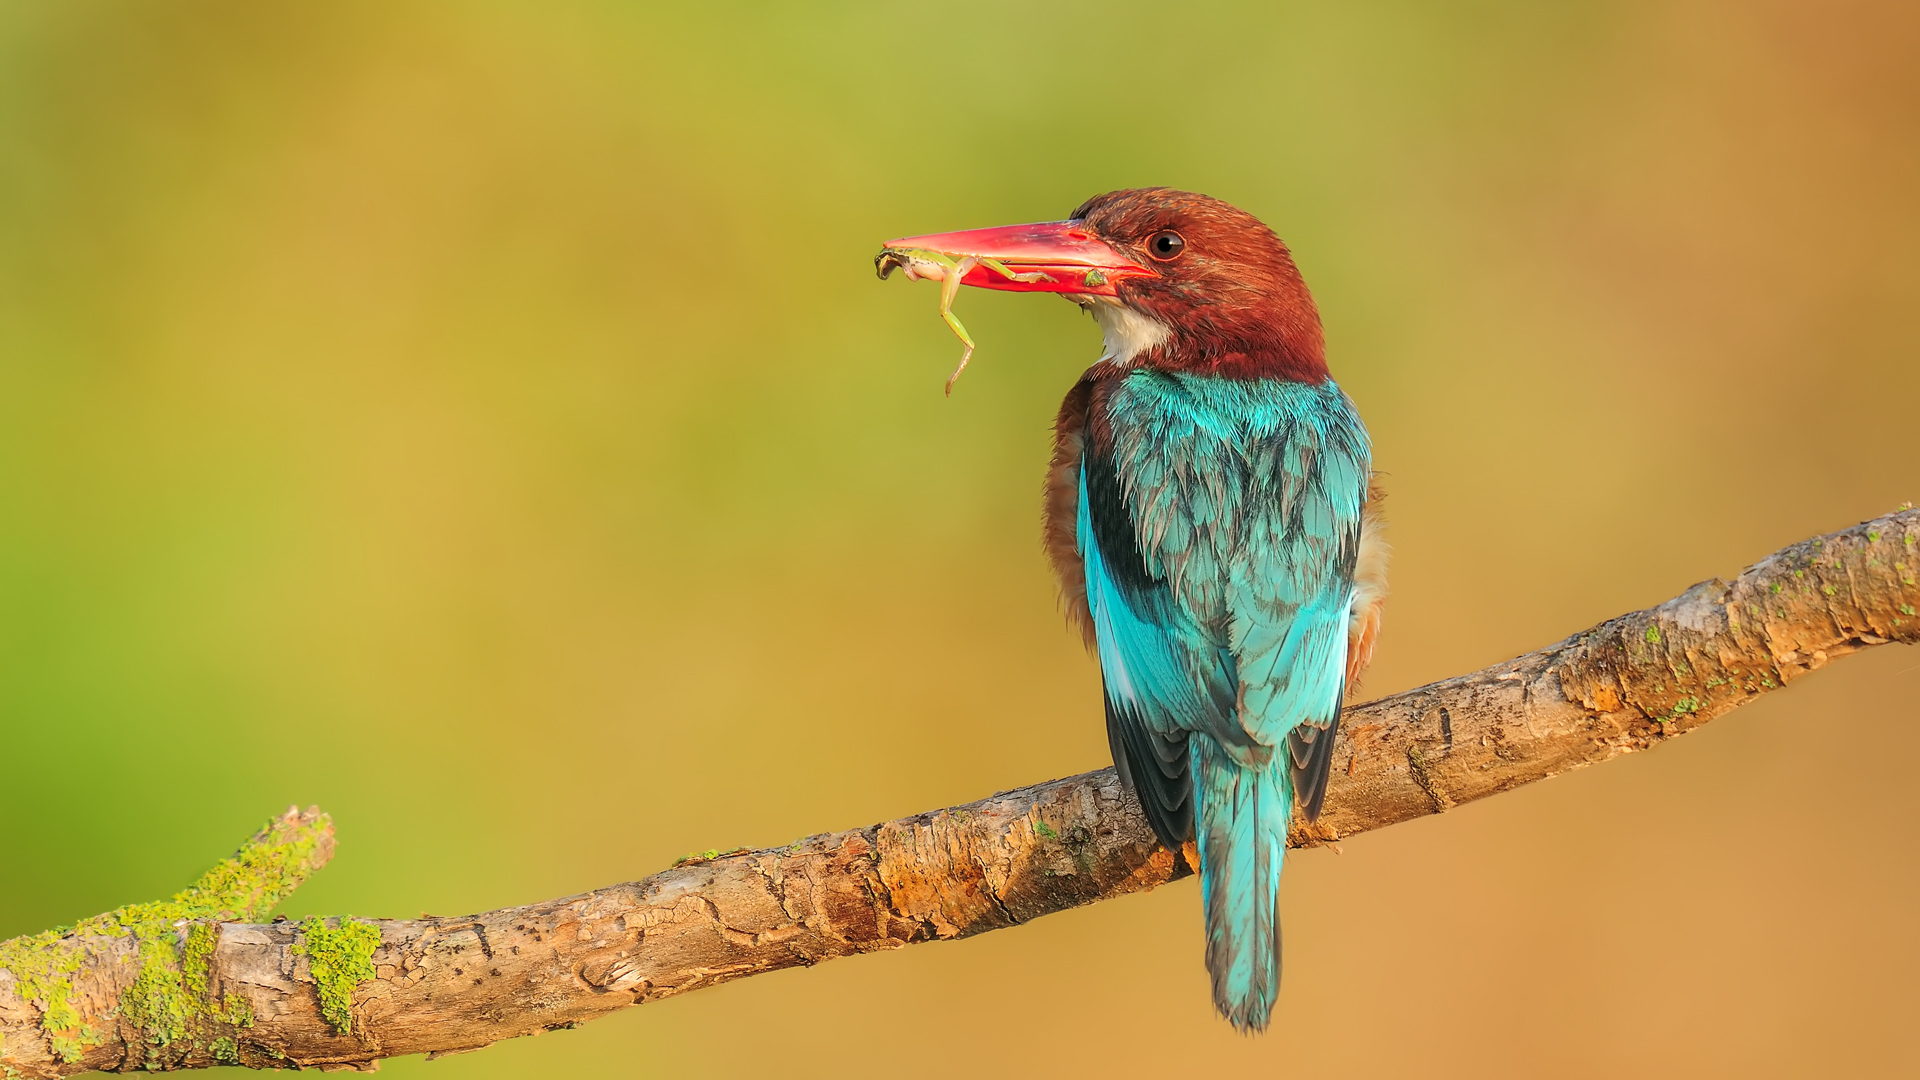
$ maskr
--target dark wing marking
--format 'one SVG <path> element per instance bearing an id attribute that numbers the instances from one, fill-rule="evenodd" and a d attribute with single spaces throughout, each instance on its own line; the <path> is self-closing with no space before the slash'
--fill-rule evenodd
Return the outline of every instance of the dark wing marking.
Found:
<path id="1" fill-rule="evenodd" d="M 1188 761 L 1188 733 L 1165 735 L 1152 731 L 1132 709 L 1116 703 L 1110 695 L 1105 697 L 1107 726 L 1111 755 L 1124 784 L 1135 794 L 1157 838 L 1169 848 L 1177 848 L 1192 836 L 1191 778 Z"/>
<path id="2" fill-rule="evenodd" d="M 1312 822 L 1319 816 L 1329 780 L 1337 736 L 1338 722 L 1337 718 L 1325 727 L 1308 724 L 1298 726 L 1288 733 L 1287 743 L 1296 800 L 1303 810 L 1307 821 Z"/>

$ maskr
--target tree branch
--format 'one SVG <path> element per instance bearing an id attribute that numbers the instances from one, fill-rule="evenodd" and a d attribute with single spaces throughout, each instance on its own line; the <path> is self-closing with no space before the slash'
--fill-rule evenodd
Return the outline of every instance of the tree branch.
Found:
<path id="1" fill-rule="evenodd" d="M 65 930 L 0 944 L 0 1063 L 6 1077 L 61 1077 L 93 1069 L 192 1068 L 221 1064 L 365 1069 L 384 1056 L 469 1051 L 506 1038 L 576 1025 L 617 1009 L 765 971 L 1000 928 L 1097 900 L 1152 888 L 1192 872 L 1186 854 L 1162 849 L 1110 768 L 868 828 L 816 836 L 785 847 L 695 857 L 643 880 L 537 904 L 460 918 L 250 923 L 331 854 L 331 826 L 316 811 L 281 818 L 194 888 L 165 904 L 136 905 Z M 1295 828 L 1293 846 L 1316 844 L 1407 820 L 1665 741 L 1858 649 L 1891 641 L 1920 642 L 1920 511 L 1910 509 L 1781 551 L 1728 582 L 1709 580 L 1654 608 L 1616 618 L 1547 648 L 1480 671 L 1347 709 L 1326 812 L 1316 826 Z"/>

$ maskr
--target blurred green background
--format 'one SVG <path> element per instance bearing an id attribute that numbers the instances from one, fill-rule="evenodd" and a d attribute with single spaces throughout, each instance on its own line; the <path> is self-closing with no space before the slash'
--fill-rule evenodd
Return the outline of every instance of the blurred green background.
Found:
<path id="1" fill-rule="evenodd" d="M 0 8 L 0 938 L 176 890 L 288 802 L 322 804 L 339 822 L 341 852 L 285 913 L 459 914 L 641 877 L 690 849 L 771 844 L 941 806 L 1107 763 L 1094 665 L 1062 624 L 1037 539 L 1038 490 L 1056 401 L 1098 348 L 1094 328 L 1053 298 L 969 292 L 959 307 L 980 348 L 950 401 L 939 390 L 958 353 L 927 287 L 875 282 L 870 260 L 883 237 L 1060 216 L 1095 191 L 1158 182 L 1211 192 L 1259 213 L 1290 241 L 1325 313 L 1334 369 L 1368 418 L 1390 486 L 1396 585 L 1370 695 L 1481 667 L 1920 495 L 1920 11 L 1909 3 L 814 4 L 38 2 Z M 1918 1071 L 1920 827 L 1920 652 L 1888 647 L 1848 661 L 1668 747 L 1294 859 L 1286 882 L 1287 974 L 1275 1032 L 1244 1040 L 1210 1016 L 1192 881 L 1000 933 L 755 978 L 451 1060 L 390 1062 L 399 1077 L 1097 1074 L 1532 1076 L 1881 1074 Z"/>

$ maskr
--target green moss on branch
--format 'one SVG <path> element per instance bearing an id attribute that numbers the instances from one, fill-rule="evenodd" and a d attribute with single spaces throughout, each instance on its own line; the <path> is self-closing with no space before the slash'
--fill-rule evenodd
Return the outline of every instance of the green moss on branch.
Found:
<path id="1" fill-rule="evenodd" d="M 292 953 L 308 957 L 311 975 L 316 985 L 323 1017 L 342 1035 L 352 1034 L 351 997 L 354 989 L 375 977 L 372 955 L 381 942 L 380 930 L 373 924 L 342 916 L 333 927 L 320 917 L 310 917 L 300 925 L 301 934 L 291 946 Z"/>
<path id="2" fill-rule="evenodd" d="M 0 967 L 12 976 L 15 994 L 41 1012 L 40 1026 L 54 1054 L 70 1064 L 104 1041 L 105 1017 L 83 1015 L 75 1001 L 74 979 L 92 948 L 123 937 L 134 940 L 140 972 L 120 997 L 120 1016 L 140 1028 L 147 1043 L 145 1058 L 185 1039 L 205 1037 L 212 1023 L 243 1027 L 253 1019 L 245 1002 L 230 995 L 222 1002 L 212 1002 L 208 982 L 220 921 L 258 922 L 332 855 L 332 825 L 326 814 L 293 810 L 266 825 L 233 856 L 219 862 L 190 887 L 165 901 L 131 904 L 73 925 L 0 943 Z M 0 1045 L 0 1069 L 7 1068 L 7 1049 Z"/>

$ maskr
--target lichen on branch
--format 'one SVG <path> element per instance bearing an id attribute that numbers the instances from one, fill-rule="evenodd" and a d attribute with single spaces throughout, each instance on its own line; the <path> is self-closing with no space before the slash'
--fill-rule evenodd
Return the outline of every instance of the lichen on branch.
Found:
<path id="1" fill-rule="evenodd" d="M 342 916 L 330 927 L 328 921 L 317 916 L 308 918 L 300 925 L 300 935 L 291 946 L 292 954 L 308 958 L 310 972 L 317 989 L 322 1016 L 343 1036 L 352 1033 L 351 998 L 355 987 L 374 978 L 373 953 L 381 943 L 381 932 L 374 924 Z"/>
<path id="2" fill-rule="evenodd" d="M 315 810 L 292 809 L 269 822 L 232 856 L 219 862 L 192 885 L 167 900 L 131 904 L 68 926 L 0 943 L 0 995 L 9 992 L 39 1014 L 37 1026 L 53 1056 L 70 1066 L 114 1038 L 124 1038 L 118 1027 L 134 1028 L 139 1044 L 126 1054 L 133 1064 L 158 1063 L 169 1049 L 190 1037 L 216 1037 L 251 1022 L 251 1014 L 208 999 L 208 982 L 219 922 L 258 922 L 333 855 L 331 819 Z M 75 980 L 106 954 L 114 954 L 137 973 L 117 994 L 118 1010 L 83 1010 L 82 1002 L 100 997 L 95 987 L 83 992 Z M 12 1071 L 30 1049 L 0 1042 L 0 1066 Z"/>

